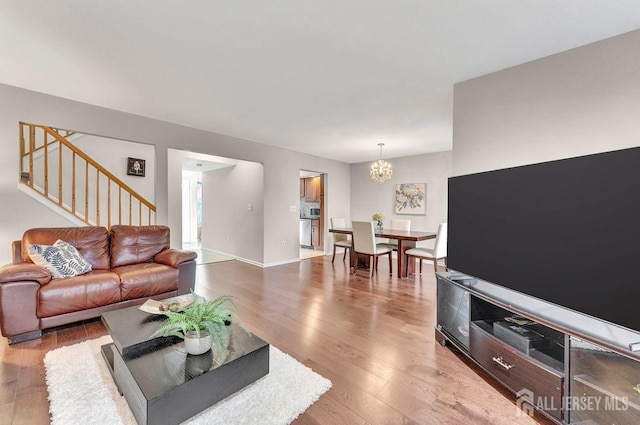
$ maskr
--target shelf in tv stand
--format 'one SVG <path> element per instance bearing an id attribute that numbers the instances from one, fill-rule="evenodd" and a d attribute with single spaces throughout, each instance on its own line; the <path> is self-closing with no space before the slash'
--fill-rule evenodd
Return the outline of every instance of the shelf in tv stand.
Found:
<path id="1" fill-rule="evenodd" d="M 572 378 L 576 381 L 592 389 L 605 396 L 615 399 L 629 407 L 635 410 L 640 412 L 640 405 L 637 404 L 629 400 L 628 397 L 624 397 L 612 391 L 606 389 L 606 385 L 602 383 L 596 379 L 587 374 L 582 374 L 580 375 L 576 375 Z"/>

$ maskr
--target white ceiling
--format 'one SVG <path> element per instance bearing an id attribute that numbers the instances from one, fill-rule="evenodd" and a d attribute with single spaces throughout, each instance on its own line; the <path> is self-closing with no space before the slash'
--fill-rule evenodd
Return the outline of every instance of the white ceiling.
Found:
<path id="1" fill-rule="evenodd" d="M 297 0 L 253 1 L 190 0 L 185 2 L 162 0 L 68 0 L 64 1 L 0 0 L 0 82 L 76 100 L 351 163 L 378 159 L 378 142 L 385 142 L 384 157 L 389 158 L 452 149 L 452 95 L 454 83 L 640 28 L 640 0 Z"/>

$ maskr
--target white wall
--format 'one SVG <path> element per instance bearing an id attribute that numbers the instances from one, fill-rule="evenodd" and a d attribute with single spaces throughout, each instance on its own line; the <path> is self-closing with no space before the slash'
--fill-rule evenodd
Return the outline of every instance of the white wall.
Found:
<path id="1" fill-rule="evenodd" d="M 264 221 L 263 204 L 263 191 L 264 181 L 262 164 L 237 160 L 234 166 L 202 173 L 203 193 L 203 199 L 202 212 L 207 221 L 203 223 L 202 238 L 202 248 L 223 252 L 256 263 L 263 263 L 263 234 L 262 230 Z"/>
<path id="2" fill-rule="evenodd" d="M 81 138 L 73 139 L 72 143 L 94 159 L 150 202 L 154 203 L 155 167 L 155 147 L 152 145 L 90 135 L 83 135 Z M 145 177 L 127 175 L 127 157 L 145 159 Z"/>
<path id="3" fill-rule="evenodd" d="M 196 243 L 198 241 L 197 208 L 197 193 L 198 181 L 202 181 L 201 172 L 183 171 L 182 176 L 183 180 L 182 207 L 183 214 L 182 219 L 182 242 Z"/>
<path id="4" fill-rule="evenodd" d="M 632 147 L 640 145 L 640 30 L 638 30 L 461 83 L 454 86 L 453 155 L 453 173 L 459 175 Z"/>
<path id="5" fill-rule="evenodd" d="M 169 166 L 169 148 L 186 149 L 201 153 L 262 163 L 264 167 L 264 221 L 260 233 L 264 235 L 263 248 L 265 266 L 299 259 L 298 237 L 299 233 L 299 169 L 315 170 L 327 173 L 333 188 L 327 188 L 328 216 L 333 213 L 331 208 L 349 208 L 349 164 L 277 148 L 266 145 L 90 105 L 5 85 L 0 85 L 0 145 L 3 153 L 0 157 L 0 241 L 0 265 L 10 261 L 10 245 L 13 240 L 20 239 L 25 230 L 32 227 L 69 226 L 69 222 L 47 209 L 16 189 L 19 173 L 18 121 L 44 123 L 60 128 L 68 128 L 84 133 L 154 145 L 156 150 L 154 197 L 158 209 L 157 222 L 171 226 L 172 247 L 180 247 L 182 238 L 181 207 L 181 164 Z M 290 212 L 290 206 L 296 206 L 296 212 Z"/>
<path id="6" fill-rule="evenodd" d="M 385 216 L 384 224 L 388 227 L 390 218 L 403 218 L 411 220 L 411 228 L 415 230 L 436 232 L 439 223 L 447 221 L 447 180 L 452 174 L 452 155 L 450 151 L 407 157 L 388 159 L 393 168 L 393 175 L 390 181 L 382 183 L 373 182 L 369 176 L 369 167 L 371 162 L 351 164 L 351 213 L 350 220 L 371 220 L 374 212 L 382 212 Z M 426 215 L 394 215 L 395 185 L 402 183 L 426 183 L 426 193 L 427 211 Z"/>

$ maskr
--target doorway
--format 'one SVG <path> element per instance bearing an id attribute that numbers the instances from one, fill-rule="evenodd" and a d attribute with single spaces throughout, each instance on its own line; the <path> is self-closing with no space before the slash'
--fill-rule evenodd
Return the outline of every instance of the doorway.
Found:
<path id="1" fill-rule="evenodd" d="M 306 170 L 300 170 L 299 182 L 300 184 L 300 259 L 310 258 L 325 255 L 324 250 L 326 243 L 324 240 L 326 226 L 325 209 L 325 174 Z"/>
<path id="2" fill-rule="evenodd" d="M 227 247 L 212 244 L 211 239 L 203 241 L 203 234 L 208 233 L 219 232 L 220 224 L 215 220 L 204 220 L 203 208 L 205 203 L 216 204 L 214 198 L 220 198 L 212 184 L 219 187 L 220 183 L 215 181 L 215 174 L 231 169 L 236 165 L 234 161 L 218 157 L 202 154 L 197 154 L 190 152 L 182 152 L 181 157 L 182 193 L 181 207 L 182 211 L 182 249 L 194 251 L 198 254 L 196 264 L 202 264 L 233 260 L 237 257 L 223 250 Z M 208 190 L 204 190 L 204 181 L 209 182 Z M 208 218 L 213 215 L 210 210 Z"/>

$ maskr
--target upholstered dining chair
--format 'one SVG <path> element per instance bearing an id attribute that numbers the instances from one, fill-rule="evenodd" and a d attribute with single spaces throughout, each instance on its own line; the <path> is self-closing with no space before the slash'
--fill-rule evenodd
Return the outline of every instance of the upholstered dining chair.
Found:
<path id="1" fill-rule="evenodd" d="M 433 249 L 429 248 L 412 248 L 405 251 L 407 268 L 410 261 L 414 261 L 417 257 L 420 261 L 419 272 L 422 273 L 422 259 L 432 260 L 434 265 L 434 271 L 437 272 L 438 259 L 444 259 L 445 265 L 445 270 L 447 267 L 447 223 L 441 223 L 439 225 Z"/>
<path id="2" fill-rule="evenodd" d="M 391 219 L 389 229 L 392 230 L 399 230 L 410 231 L 411 220 L 407 219 Z M 398 249 L 398 241 L 394 239 L 389 239 L 385 244 L 391 248 L 392 250 L 397 251 Z"/>
<path id="3" fill-rule="evenodd" d="M 347 234 L 333 233 L 333 250 L 332 263 L 334 262 L 336 253 L 336 248 L 340 247 L 344 249 L 343 262 L 345 261 L 347 252 L 352 248 L 352 243 Z M 345 228 L 347 227 L 345 218 L 330 218 L 332 229 L 339 228 Z"/>
<path id="4" fill-rule="evenodd" d="M 370 277 L 373 276 L 374 269 L 377 270 L 378 257 L 382 255 L 389 255 L 389 273 L 392 274 L 392 260 L 391 255 L 392 249 L 385 244 L 381 243 L 377 244 L 375 240 L 375 234 L 373 222 L 369 221 L 352 221 L 352 233 L 353 237 L 352 241 L 353 245 L 352 251 L 352 255 L 361 254 L 368 255 L 370 259 Z M 353 261 L 354 273 L 357 272 L 358 263 L 357 258 Z"/>

